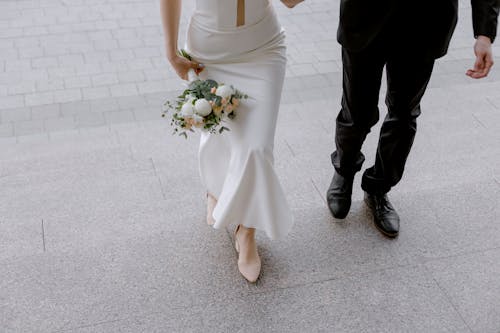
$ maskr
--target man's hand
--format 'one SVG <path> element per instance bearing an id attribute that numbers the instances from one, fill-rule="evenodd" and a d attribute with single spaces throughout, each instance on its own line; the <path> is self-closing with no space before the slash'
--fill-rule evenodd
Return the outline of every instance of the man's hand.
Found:
<path id="1" fill-rule="evenodd" d="M 474 51 L 476 56 L 476 60 L 473 69 L 469 69 L 466 73 L 466 75 L 472 78 L 476 79 L 480 79 L 486 77 L 494 63 L 490 38 L 485 36 L 478 36 L 474 47 Z"/>
<path id="2" fill-rule="evenodd" d="M 282 3 L 289 8 L 293 8 L 298 4 L 304 1 L 305 0 L 281 0 Z"/>

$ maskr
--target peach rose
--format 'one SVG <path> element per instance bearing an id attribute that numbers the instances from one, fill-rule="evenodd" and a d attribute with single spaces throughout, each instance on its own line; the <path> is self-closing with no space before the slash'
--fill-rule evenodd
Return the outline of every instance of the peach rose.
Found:
<path id="1" fill-rule="evenodd" d="M 214 114 L 218 117 L 221 117 L 223 108 L 221 107 L 223 106 L 214 106 L 213 110 Z"/>
<path id="2" fill-rule="evenodd" d="M 190 129 L 191 129 L 194 124 L 194 119 L 192 118 L 188 118 L 186 119 L 185 120 L 185 128 L 189 130 Z"/>

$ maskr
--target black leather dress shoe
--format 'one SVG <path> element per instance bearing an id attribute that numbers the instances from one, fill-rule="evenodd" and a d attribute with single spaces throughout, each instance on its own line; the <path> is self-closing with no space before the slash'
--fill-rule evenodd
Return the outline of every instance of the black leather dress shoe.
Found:
<path id="1" fill-rule="evenodd" d="M 374 219 L 374 223 L 378 230 L 387 237 L 394 238 L 398 236 L 399 232 L 400 223 L 400 219 L 397 213 L 394 208 L 391 204 L 386 194 L 370 194 L 365 191 L 365 202 L 370 209 L 373 215 Z"/>
<path id="2" fill-rule="evenodd" d="M 351 204 L 351 200 L 353 183 L 353 177 L 344 177 L 339 174 L 335 172 L 331 183 L 329 188 L 327 192 L 327 198 L 328 206 L 331 212 L 335 218 L 340 219 L 344 219 L 349 212 Z"/>

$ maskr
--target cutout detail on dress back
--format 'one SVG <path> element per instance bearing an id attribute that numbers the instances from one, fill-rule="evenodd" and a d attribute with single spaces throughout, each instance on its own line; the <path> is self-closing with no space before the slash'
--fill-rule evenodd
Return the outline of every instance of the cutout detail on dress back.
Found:
<path id="1" fill-rule="evenodd" d="M 236 25 L 239 26 L 237 27 L 245 25 L 245 0 L 236 0 L 238 1 L 237 10 L 237 21 Z"/>

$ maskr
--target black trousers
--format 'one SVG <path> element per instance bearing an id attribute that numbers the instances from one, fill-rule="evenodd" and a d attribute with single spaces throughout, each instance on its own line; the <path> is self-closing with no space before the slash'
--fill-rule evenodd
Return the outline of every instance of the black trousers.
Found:
<path id="1" fill-rule="evenodd" d="M 365 159 L 361 151 L 363 143 L 370 130 L 379 120 L 378 102 L 383 70 L 386 67 L 387 87 L 386 104 L 389 112 L 384 120 L 380 133 L 375 163 L 363 173 L 362 188 L 369 193 L 386 193 L 401 180 L 407 158 L 411 149 L 417 129 L 417 117 L 421 114 L 420 103 L 431 76 L 435 60 L 417 56 L 406 48 L 394 43 L 388 34 L 382 34 L 366 48 L 359 52 L 351 52 L 343 47 L 342 53 L 343 65 L 343 89 L 342 108 L 336 120 L 336 133 L 335 138 L 336 150 L 331 156 L 332 162 L 337 172 L 346 177 L 354 176 L 360 169 Z"/>

